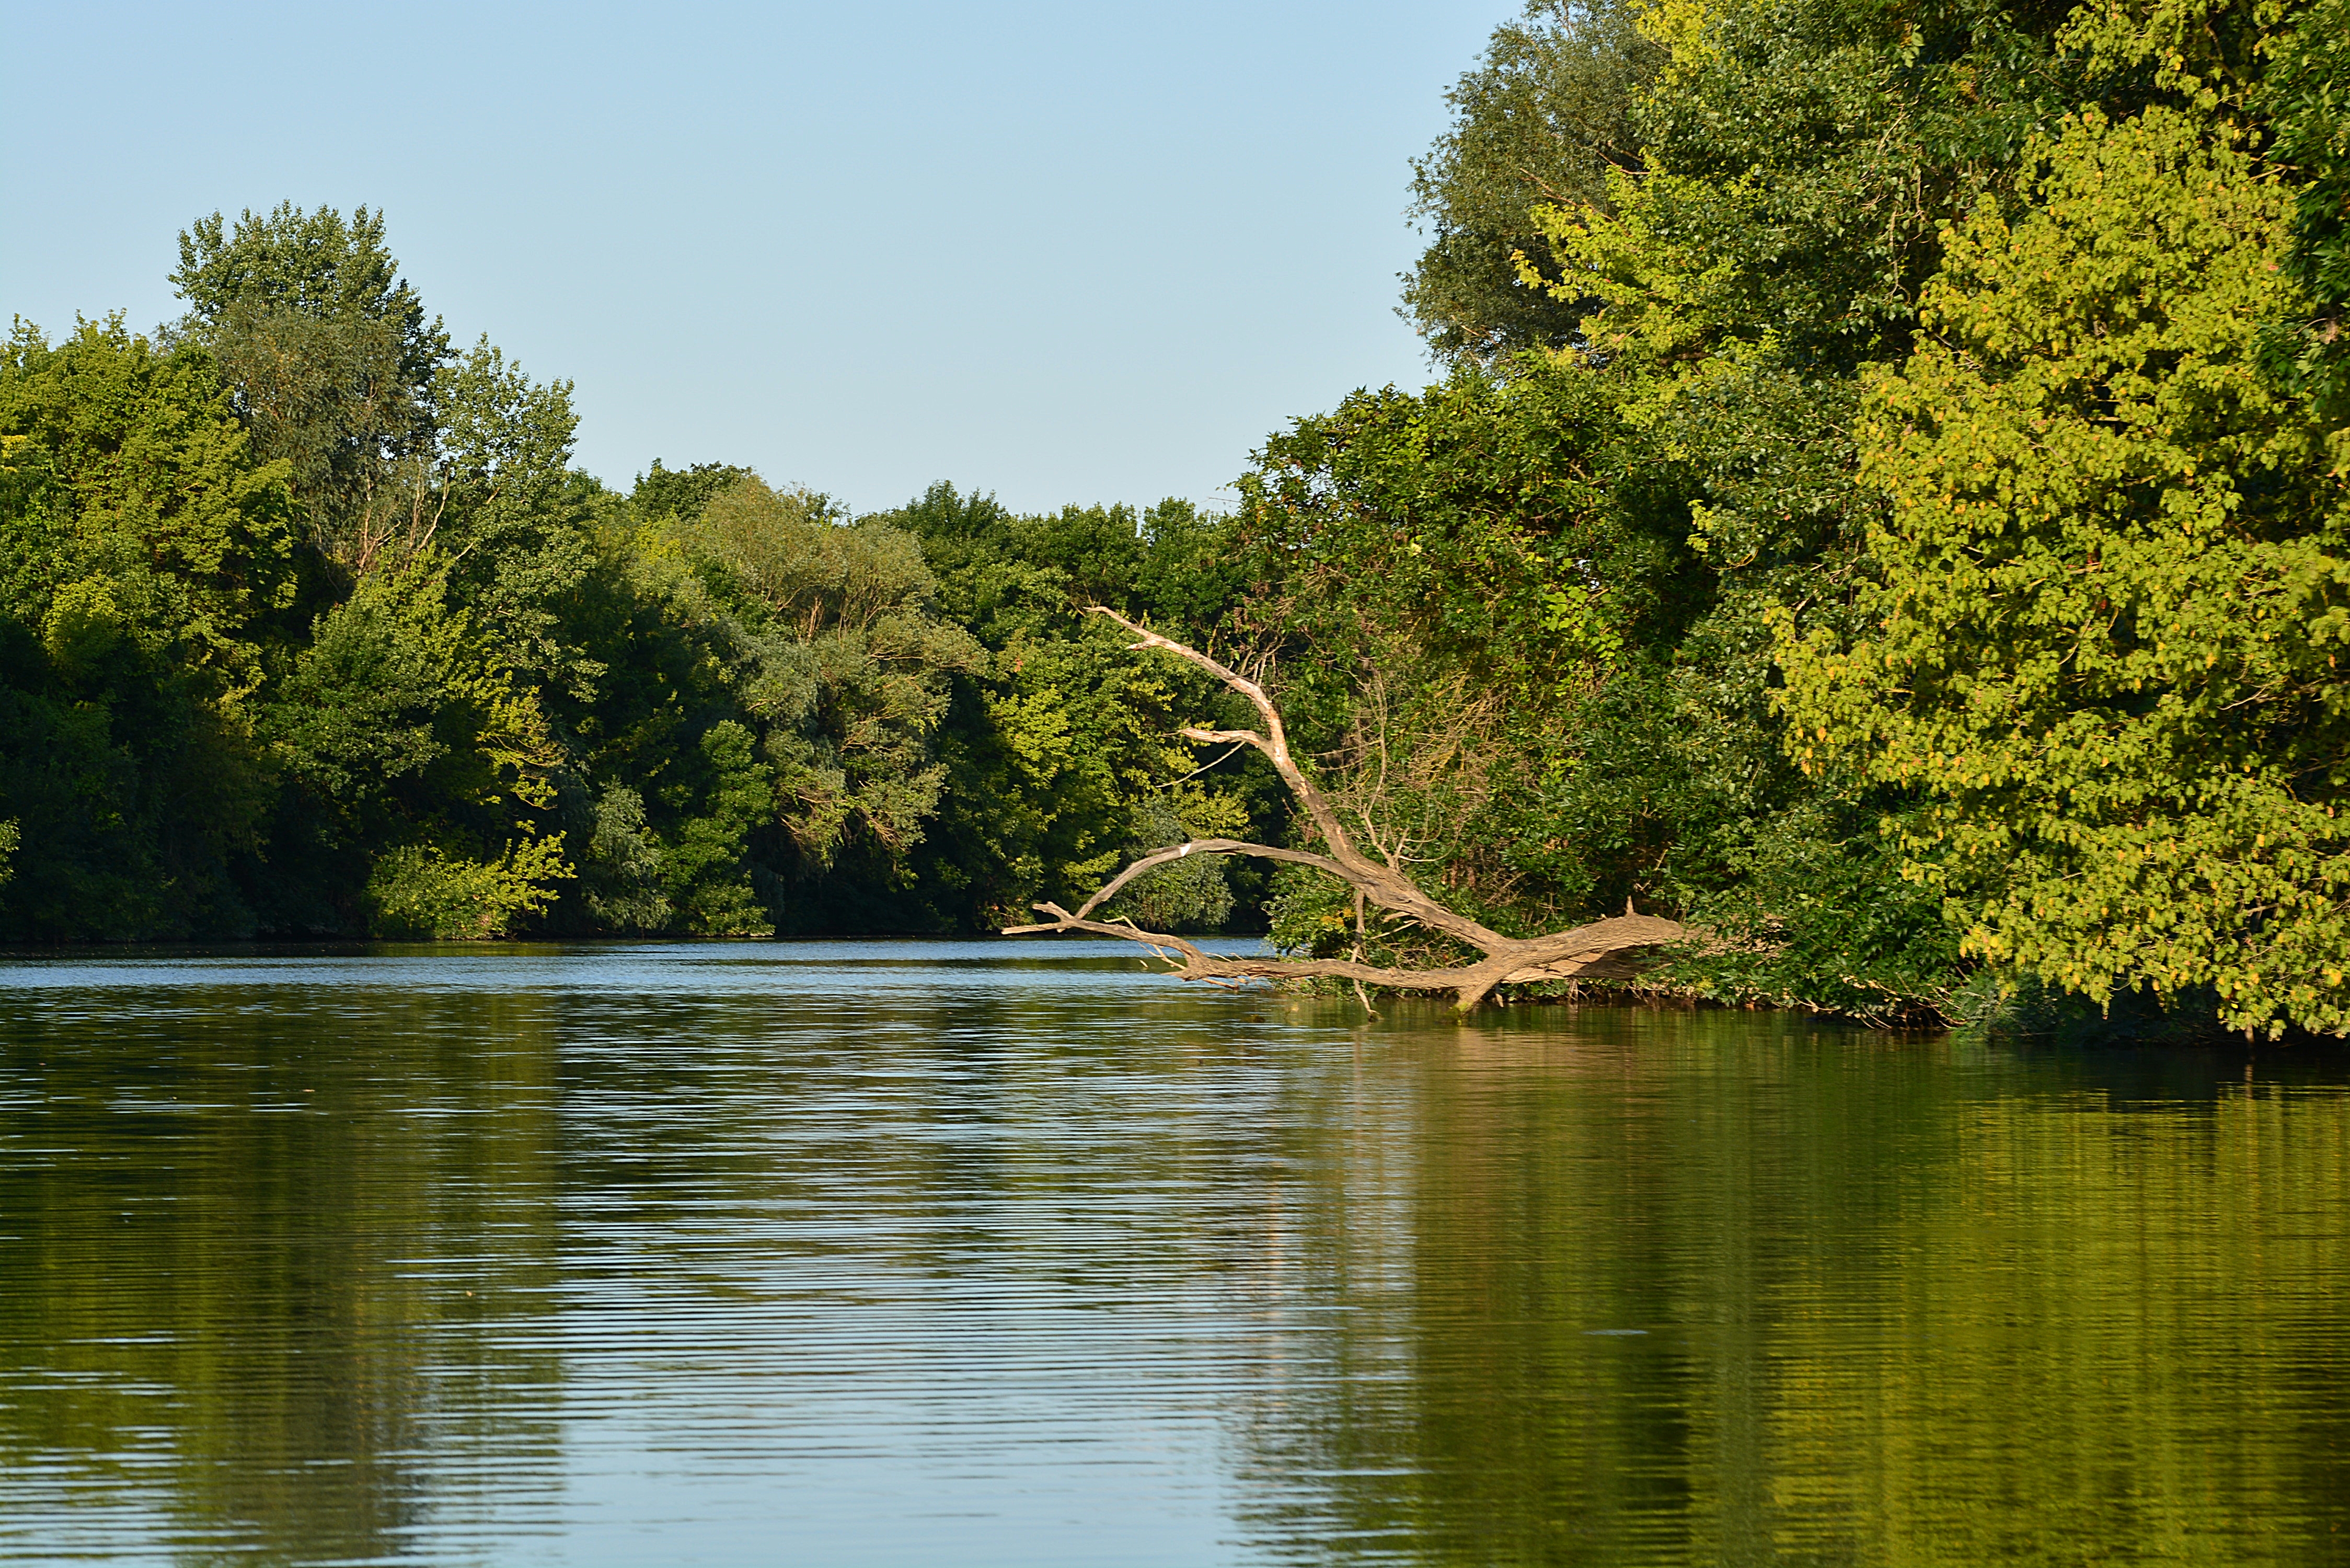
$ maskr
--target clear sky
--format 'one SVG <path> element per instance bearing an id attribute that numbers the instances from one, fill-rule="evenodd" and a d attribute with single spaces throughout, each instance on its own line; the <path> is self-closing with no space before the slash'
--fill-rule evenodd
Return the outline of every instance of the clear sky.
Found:
<path id="1" fill-rule="evenodd" d="M 734 461 L 875 509 L 945 478 L 1023 509 L 1180 495 L 1213 502 L 1267 432 L 1359 387 L 1428 380 L 1420 343 L 1392 309 L 1418 242 L 1407 219 L 1409 162 L 1445 125 L 1444 93 L 1514 0 L 1122 4 L 648 5 L 133 5 L 1 1 L 8 85 L 0 94 L 0 307 L 58 334 L 80 313 L 122 309 L 140 328 L 179 314 L 166 281 L 178 232 L 198 214 L 294 202 L 383 208 L 403 271 L 463 344 L 485 332 L 535 376 L 576 381 L 581 465 L 622 488 L 650 462 Z"/>

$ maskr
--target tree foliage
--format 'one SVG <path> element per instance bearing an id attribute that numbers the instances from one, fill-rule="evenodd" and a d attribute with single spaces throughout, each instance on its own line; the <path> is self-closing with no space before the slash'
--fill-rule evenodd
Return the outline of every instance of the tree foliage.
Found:
<path id="1" fill-rule="evenodd" d="M 531 379 L 486 339 L 460 354 L 399 271 L 380 214 L 290 207 L 192 226 L 173 275 L 189 309 L 159 344 L 92 322 L 57 346 L 21 327 L 0 367 L 0 825 L 15 824 L 0 930 L 47 938 L 274 930 L 417 935 L 988 929 L 1083 896 L 1126 860 L 1192 838 L 1247 838 L 1293 850 L 1281 869 L 1180 857 L 1122 888 L 1112 909 L 1167 931 L 1257 922 L 1319 958 L 1441 968 L 1448 937 L 1402 938 L 1301 859 L 1328 824 L 1297 819 L 1262 760 L 1179 738 L 1244 724 L 1227 667 L 1274 691 L 1305 768 L 1357 844 L 1502 940 L 1640 910 L 1711 933 L 1648 981 L 1888 1021 L 1949 1019 L 2016 984 L 2104 1002 L 2141 992 L 2244 1028 L 2350 1030 L 2343 974 L 2345 567 L 2345 0 L 2098 0 L 2078 6 L 1962 0 L 1543 1 L 1503 27 L 1452 93 L 1453 126 L 1414 170 L 1414 210 L 1430 236 L 1404 297 L 1448 378 L 1419 391 L 1358 389 L 1266 440 L 1228 517 L 1174 502 L 1024 515 L 946 484 L 872 517 L 722 462 L 650 469 L 625 495 L 573 468 L 571 387 Z M 1139 658 L 1090 605 L 1177 639 L 1207 662 Z"/>
<path id="2" fill-rule="evenodd" d="M 1529 202 L 1516 279 L 1575 315 L 1572 329 L 1525 330 L 1518 294 L 1462 292 L 1444 345 L 1548 343 L 1419 398 L 1362 395 L 1267 445 L 1248 515 L 1275 568 L 1254 625 L 1285 628 L 1284 689 L 1313 715 L 1334 791 L 1378 794 L 1399 849 L 1498 921 L 1631 894 L 1729 939 L 1676 971 L 1687 984 L 1887 1015 L 1955 1015 L 1969 967 L 2016 968 L 2096 1001 L 2142 985 L 2183 1006 L 2210 995 L 2230 1023 L 2341 1029 L 2340 847 L 2331 830 L 2344 750 L 2330 667 L 2337 599 L 2342 35 L 2332 7 L 2178 0 L 2054 8 L 1669 0 L 1631 19 L 1650 51 L 1607 128 L 1552 113 L 1586 182 Z M 1538 122 L 1525 30 L 1504 28 L 1422 180 Z M 1280 929 L 1326 947 L 1360 941 L 1337 895 L 1293 886 Z M 1417 307 L 1449 255 L 1440 234 L 1408 297 Z M 1555 42 L 1599 20 L 1580 12 L 1552 28 Z"/>
<path id="3" fill-rule="evenodd" d="M 2257 349 L 2262 326 L 2297 314 L 2304 299 L 2278 263 L 2288 243 L 2293 194 L 2220 128 L 2158 105 L 2118 122 L 2087 110 L 2035 144 L 2019 212 L 1981 211 L 1956 232 L 1926 305 L 1939 337 L 1871 384 L 1862 426 L 1861 481 L 1886 503 L 1853 637 L 1816 631 L 1789 647 L 1789 708 L 1805 745 L 1854 752 L 1872 777 L 1923 786 L 1933 803 L 1909 825 L 1910 871 L 1950 890 L 1973 950 L 2098 1000 L 2143 985 L 2168 996 L 2208 986 L 2234 1026 L 2350 1028 L 2345 906 L 2350 849 L 2341 821 L 2350 689 L 2334 668 L 2350 635 L 2350 572 L 2338 437 L 2311 408 L 2263 376 Z"/>
<path id="4" fill-rule="evenodd" d="M 1024 920 L 1038 899 L 1076 900 L 1136 853 L 1279 817 L 1277 791 L 1260 768 L 1201 752 L 1174 736 L 1181 723 L 1221 711 L 1224 698 L 1207 681 L 1129 653 L 1115 632 L 1082 611 L 1097 603 L 1181 627 L 1216 627 L 1241 579 L 1229 522 L 1172 501 L 1139 515 L 1127 507 L 1068 507 L 1056 514 L 1022 517 L 984 497 L 940 485 L 885 520 L 916 536 L 940 576 L 941 609 L 977 636 L 986 658 L 957 674 L 939 743 L 946 775 L 940 815 L 914 862 L 915 885 L 931 920 L 957 929 L 987 929 Z M 1123 907 L 1184 930 L 1221 925 L 1235 907 L 1226 867 L 1205 862 L 1155 874 L 1135 887 Z M 1244 869 L 1230 875 L 1250 894 L 1262 886 Z"/>
<path id="5" fill-rule="evenodd" d="M 20 833 L 0 926 L 18 938 L 139 937 L 286 931 L 467 939 L 537 929 L 741 933 L 820 925 L 841 914 L 846 887 L 901 888 L 946 778 L 936 743 L 954 675 L 985 662 L 978 641 L 934 610 L 938 586 L 915 535 L 884 522 L 852 524 L 819 495 L 774 491 L 739 467 L 660 468 L 628 498 L 574 471 L 569 385 L 534 380 L 487 340 L 458 355 L 390 256 L 380 215 L 279 208 L 265 217 L 202 221 L 182 236 L 177 282 L 190 309 L 160 347 L 99 322 L 56 346 L 21 327 L 1 363 L 0 815 Z"/>
<path id="6" fill-rule="evenodd" d="M 263 217 L 246 211 L 232 227 L 216 212 L 182 233 L 172 281 L 189 308 L 177 332 L 211 348 L 234 394 L 257 452 L 284 463 L 314 545 L 331 558 L 364 567 L 370 539 L 401 506 L 400 469 L 423 462 L 436 436 L 436 378 L 452 358 L 446 334 L 403 278 L 387 247 L 383 214 L 360 207 L 348 221 L 329 208 L 308 213 L 285 202 Z"/>
<path id="7" fill-rule="evenodd" d="M 0 813 L 19 834 L 0 928 L 84 937 L 240 925 L 248 919 L 229 867 L 254 841 L 265 809 L 265 782 L 251 733 L 254 711 L 294 589 L 284 465 L 258 461 L 204 350 L 187 345 L 169 352 L 128 333 L 119 318 L 82 324 L 56 346 L 20 323 L 0 360 Z"/>
<path id="8" fill-rule="evenodd" d="M 1411 213 L 1431 237 L 1405 284 L 1404 307 L 1440 363 L 1492 367 L 1526 349 L 1569 342 L 1586 302 L 1557 299 L 1521 279 L 1517 257 L 1542 249 L 1543 236 L 1533 214 L 1540 205 L 1605 202 L 1607 171 L 1639 167 L 1642 149 L 1630 116 L 1638 91 L 1663 52 L 1635 26 L 1636 6 L 1614 1 L 1530 0 L 1522 18 L 1497 27 L 1482 59 L 1449 92 L 1454 123 L 1413 169 Z"/>

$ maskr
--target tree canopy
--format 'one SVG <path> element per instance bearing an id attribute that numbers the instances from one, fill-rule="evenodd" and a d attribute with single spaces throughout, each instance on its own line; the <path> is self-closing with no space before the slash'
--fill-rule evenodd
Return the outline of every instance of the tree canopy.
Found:
<path id="1" fill-rule="evenodd" d="M 17 940 L 290 932 L 399 936 L 995 929 L 1087 893 L 1161 846 L 1244 838 L 1284 853 L 1241 863 L 1173 856 L 1098 911 L 1168 931 L 1244 928 L 1347 972 L 1459 965 L 1443 929 L 1384 923 L 1313 863 L 1333 830 L 1497 943 L 1627 916 L 1704 933 L 1641 983 L 1897 1023 L 1968 1018 L 2025 986 L 2101 1009 L 2142 1001 L 2234 1029 L 2350 1032 L 2344 640 L 2350 638 L 2350 349 L 2344 347 L 2350 0 L 2120 0 L 1996 6 L 1975 0 L 1542 0 L 1501 27 L 1451 94 L 1454 122 L 1411 173 L 1426 246 L 1403 294 L 1443 379 L 1426 389 L 1342 389 L 1250 453 L 1236 507 L 1079 505 L 1027 516 L 947 483 L 869 516 L 724 461 L 653 465 L 624 493 L 575 468 L 570 384 L 533 379 L 485 338 L 461 352 L 399 269 L 381 213 L 281 207 L 191 225 L 172 275 L 187 311 L 151 340 L 107 317 L 56 340 L 20 326 L 0 363 L 0 923 Z M 1234 732 L 1248 684 L 1279 700 L 1297 768 L 1337 815 L 1321 822 Z M 1092 607 L 1187 649 L 1154 661 Z"/>

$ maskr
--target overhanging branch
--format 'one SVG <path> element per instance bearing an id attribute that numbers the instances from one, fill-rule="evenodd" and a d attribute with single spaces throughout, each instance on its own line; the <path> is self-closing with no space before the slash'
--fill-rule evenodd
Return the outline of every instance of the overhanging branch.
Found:
<path id="1" fill-rule="evenodd" d="M 1137 858 L 1072 912 L 1053 902 L 1035 905 L 1050 920 L 1005 929 L 1005 936 L 1062 932 L 1109 936 L 1143 944 L 1175 963 L 1178 978 L 1218 981 L 1326 978 L 1347 980 L 1394 991 L 1452 992 L 1461 1011 L 1474 1007 L 1502 983 L 1628 977 L 1648 950 L 1698 935 L 1676 921 L 1632 913 L 1531 939 L 1510 939 L 1428 897 L 1400 868 L 1361 855 L 1321 792 L 1292 753 L 1278 709 L 1260 685 L 1199 650 L 1156 633 L 1103 607 L 1094 608 L 1138 637 L 1131 648 L 1164 649 L 1206 671 L 1249 701 L 1263 722 L 1263 732 L 1183 728 L 1184 737 L 1207 743 L 1246 743 L 1264 753 L 1328 850 L 1326 855 L 1221 838 L 1194 840 Z M 1180 937 L 1091 917 L 1121 890 L 1149 870 L 1196 855 L 1240 855 L 1308 866 L 1346 881 L 1365 899 L 1480 951 L 1484 958 L 1471 963 L 1431 969 L 1399 969 L 1348 960 L 1274 960 L 1215 955 Z"/>

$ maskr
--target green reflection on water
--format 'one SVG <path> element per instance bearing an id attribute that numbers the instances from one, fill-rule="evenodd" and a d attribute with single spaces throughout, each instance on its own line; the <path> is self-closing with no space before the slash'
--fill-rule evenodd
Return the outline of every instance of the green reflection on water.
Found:
<path id="1" fill-rule="evenodd" d="M 1401 1376 L 1296 1379 L 1336 1397 L 1270 1399 L 1253 1426 L 1272 1475 L 1318 1474 L 1344 1501 L 1325 1551 L 1451 1563 L 1998 1563 L 2350 1562 L 2350 1111 L 2335 1061 L 2226 1062 L 2181 1055 L 2033 1059 L 1929 1040 L 1828 1033 L 1722 1014 L 1679 1020 L 1586 1014 L 1578 1039 L 1532 1027 L 1468 1030 L 1409 1060 L 1418 1123 L 1379 1158 L 1409 1169 L 1409 1270 L 1394 1278 L 1394 1242 L 1336 1261 L 1373 1310 L 1336 1349 L 1348 1356 L 1371 1345 Z"/>
<path id="2" fill-rule="evenodd" d="M 1533 1013 L 1468 1029 L 1408 1008 L 1366 1028 L 1346 1009 L 1181 992 L 1144 980 L 1070 989 L 1045 963 L 856 995 L 857 971 L 742 971 L 626 996 L 567 989 L 560 971 L 508 988 L 432 989 L 418 959 L 339 987 L 0 992 L 0 1555 L 41 1552 L 4 1527 L 34 1509 L 78 1551 L 166 1551 L 186 1561 L 497 1560 L 522 1537 L 581 1541 L 610 1498 L 578 1495 L 577 1407 L 741 1400 L 689 1450 L 829 1442 L 885 1470 L 951 1440 L 983 1498 L 1039 1484 L 990 1448 L 1122 1400 L 1170 1432 L 1194 1412 L 1222 1438 L 1121 1475 L 1169 1517 L 1205 1511 L 1220 1560 L 1610 1563 L 2350 1563 L 2350 1099 L 2338 1057 L 2034 1054 L 1731 1014 Z M 890 1521 L 839 1512 L 777 1460 L 758 1506 L 818 1521 L 808 1561 L 889 1560 Z M 988 1413 L 977 1425 L 924 1428 L 949 1392 Z M 1023 1560 L 969 1522 L 957 1561 Z M 691 1367 L 609 1349 L 662 1334 Z"/>
<path id="3" fill-rule="evenodd" d="M 530 1404 L 510 1407 L 501 1393 L 557 1381 L 553 1356 L 518 1345 L 508 1323 L 493 1334 L 476 1274 L 501 1280 L 499 1315 L 534 1313 L 556 1267 L 554 1039 L 545 998 L 421 996 L 392 991 L 355 992 L 323 1028 L 314 1013 L 283 1028 L 267 993 L 174 998 L 161 1005 L 8 1020 L 7 1137 L 0 1172 L 0 1470 L 53 1476 L 57 1492 L 102 1514 L 159 1499 L 169 1527 L 131 1532 L 177 1542 L 184 1560 L 207 1561 L 206 1544 L 279 1561 L 372 1561 L 400 1554 L 428 1499 L 441 1510 L 485 1503 L 494 1469 L 555 1451 L 555 1426 Z M 120 1534 L 100 1529 L 88 1547 L 120 1547 Z"/>

